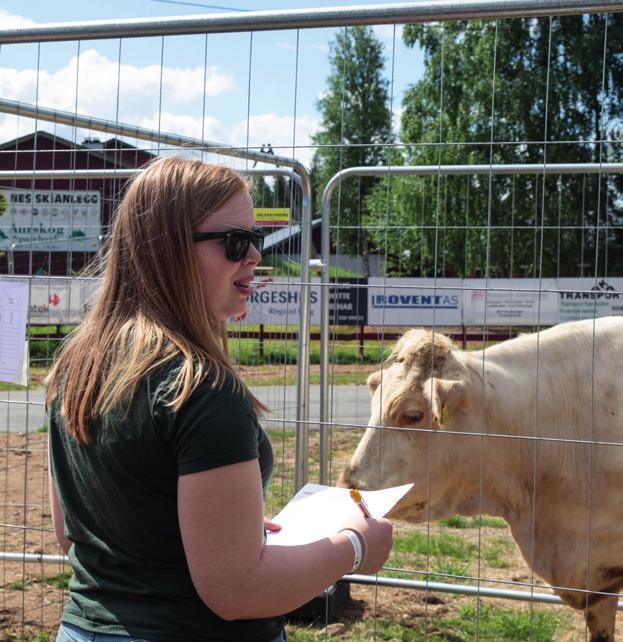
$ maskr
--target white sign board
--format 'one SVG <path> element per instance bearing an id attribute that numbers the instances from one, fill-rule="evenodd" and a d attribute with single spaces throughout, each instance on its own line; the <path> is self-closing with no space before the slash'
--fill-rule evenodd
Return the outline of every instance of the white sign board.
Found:
<path id="1" fill-rule="evenodd" d="M 76 324 L 81 322 L 85 316 L 91 301 L 100 286 L 100 279 L 76 278 L 56 278 L 36 277 L 31 282 L 29 314 L 31 323 L 40 325 L 51 324 Z"/>
<path id="2" fill-rule="evenodd" d="M 16 244 L 15 250 L 56 251 L 95 251 L 100 247 L 99 237 L 101 233 L 101 196 L 99 191 L 26 190 L 0 188 L 0 249 L 9 249 Z"/>
<path id="3" fill-rule="evenodd" d="M 461 326 L 461 279 L 379 278 L 375 277 L 368 280 L 368 325 L 399 325 L 403 326 L 434 325 Z"/>
<path id="4" fill-rule="evenodd" d="M 558 282 L 560 293 L 560 309 L 559 318 L 561 322 L 590 318 L 618 315 L 623 315 L 623 278 L 576 279 L 572 278 L 559 278 Z"/>
<path id="5" fill-rule="evenodd" d="M 463 325 L 499 325 L 503 326 L 516 325 L 552 325 L 558 323 L 559 294 L 556 279 L 464 279 L 463 284 Z"/>
<path id="6" fill-rule="evenodd" d="M 259 278 L 253 287 L 253 291 L 247 301 L 247 309 L 246 314 L 240 321 L 249 324 L 284 324 L 298 325 L 300 317 L 300 297 L 301 287 L 299 278 L 278 277 L 274 278 Z M 310 318 L 311 324 L 318 324 L 320 317 L 320 290 L 319 279 L 315 278 L 309 288 Z"/>
<path id="7" fill-rule="evenodd" d="M 7 382 L 16 382 L 23 383 L 22 378 L 25 355 L 25 339 L 28 303 L 28 283 L 9 280 L 1 280 L 0 285 L 0 381 Z"/>

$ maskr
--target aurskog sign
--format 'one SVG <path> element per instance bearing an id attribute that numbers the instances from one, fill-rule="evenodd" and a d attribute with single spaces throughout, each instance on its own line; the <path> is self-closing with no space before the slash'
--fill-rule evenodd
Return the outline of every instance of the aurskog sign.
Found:
<path id="1" fill-rule="evenodd" d="M 101 194 L 97 191 L 34 190 L 0 188 L 0 249 L 8 249 L 17 244 L 16 249 L 43 251 L 95 251 L 100 247 L 99 237 L 101 233 Z"/>

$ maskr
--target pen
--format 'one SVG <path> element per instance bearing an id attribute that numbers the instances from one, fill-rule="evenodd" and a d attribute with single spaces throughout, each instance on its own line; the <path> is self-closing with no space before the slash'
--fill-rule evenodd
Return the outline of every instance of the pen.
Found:
<path id="1" fill-rule="evenodd" d="M 358 489 L 352 488 L 350 490 L 350 495 L 352 499 L 357 505 L 365 518 L 372 517 L 368 507 L 360 493 Z"/>

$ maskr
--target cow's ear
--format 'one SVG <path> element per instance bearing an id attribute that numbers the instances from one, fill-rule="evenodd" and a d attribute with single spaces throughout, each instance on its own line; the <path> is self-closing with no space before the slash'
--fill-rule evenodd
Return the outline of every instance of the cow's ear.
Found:
<path id="1" fill-rule="evenodd" d="M 440 425 L 444 425 L 455 410 L 461 398 L 463 390 L 463 386 L 461 382 L 456 380 L 442 379 L 436 379 L 436 386 L 440 407 L 439 421 Z"/>
<path id="2" fill-rule="evenodd" d="M 432 426 L 442 427 L 446 424 L 452 413 L 456 408 L 462 394 L 462 385 L 460 381 L 437 378 L 431 378 L 424 382 L 423 390 L 430 403 Z"/>
<path id="3" fill-rule="evenodd" d="M 369 388 L 371 396 L 380 384 L 382 379 L 382 371 L 380 370 L 369 375 L 367 379 L 367 384 Z"/>

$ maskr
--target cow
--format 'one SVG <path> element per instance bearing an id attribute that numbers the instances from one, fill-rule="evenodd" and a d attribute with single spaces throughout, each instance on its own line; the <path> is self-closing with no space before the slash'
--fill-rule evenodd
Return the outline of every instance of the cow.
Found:
<path id="1" fill-rule="evenodd" d="M 412 522 L 436 520 L 452 516 L 486 514 L 505 518 L 526 562 L 570 607 L 583 610 L 592 642 L 613 642 L 618 594 L 623 585 L 623 317 L 609 317 L 560 324 L 537 333 L 525 334 L 479 351 L 460 351 L 449 338 L 438 332 L 420 329 L 409 330 L 399 339 L 381 370 L 370 375 L 367 382 L 372 396 L 370 422 L 350 462 L 338 481 L 339 486 L 376 489 L 414 482 L 414 486 L 389 515 Z"/>

